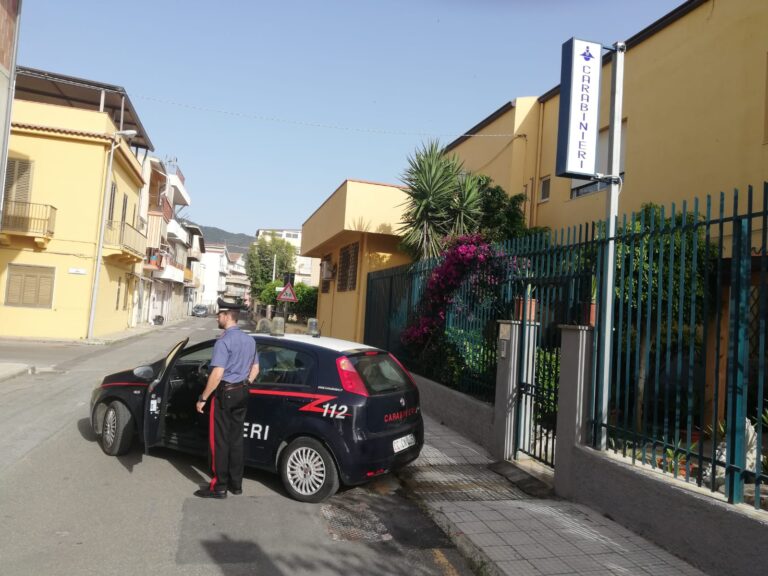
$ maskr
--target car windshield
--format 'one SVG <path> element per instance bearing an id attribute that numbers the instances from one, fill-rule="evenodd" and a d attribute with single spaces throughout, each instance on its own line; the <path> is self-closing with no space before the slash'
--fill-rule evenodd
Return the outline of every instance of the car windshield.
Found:
<path id="1" fill-rule="evenodd" d="M 387 353 L 365 353 L 348 357 L 360 375 L 370 394 L 374 395 L 379 393 L 398 392 L 407 390 L 411 386 L 408 376 L 398 364 Z"/>

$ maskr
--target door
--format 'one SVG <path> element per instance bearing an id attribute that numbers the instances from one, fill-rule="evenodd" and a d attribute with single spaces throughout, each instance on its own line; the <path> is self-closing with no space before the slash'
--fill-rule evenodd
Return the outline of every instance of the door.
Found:
<path id="1" fill-rule="evenodd" d="M 154 380 L 150 383 L 145 397 L 144 416 L 144 439 L 145 453 L 148 453 L 149 448 L 162 442 L 164 431 L 164 420 L 167 407 L 167 394 L 169 387 L 171 368 L 190 338 L 186 338 L 174 346 L 166 358 Z"/>
<path id="2" fill-rule="evenodd" d="M 308 415 L 308 406 L 317 402 L 319 396 L 314 393 L 314 377 L 316 362 L 314 355 L 280 344 L 258 342 L 258 349 L 260 370 L 255 382 L 250 388 L 249 401 L 244 432 L 246 447 L 246 459 L 262 465 L 271 466 L 274 462 L 275 454 L 280 442 L 288 435 L 304 429 L 303 425 Z"/>

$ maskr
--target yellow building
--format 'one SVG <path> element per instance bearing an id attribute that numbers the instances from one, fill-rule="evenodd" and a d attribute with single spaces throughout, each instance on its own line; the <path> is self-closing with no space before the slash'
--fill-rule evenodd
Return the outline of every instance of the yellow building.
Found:
<path id="1" fill-rule="evenodd" d="M 738 188 L 745 193 L 748 184 L 758 187 L 760 199 L 762 182 L 768 179 L 768 39 L 768 2 L 751 0 L 690 0 L 658 20 L 626 41 L 621 172 L 624 180 L 619 203 L 619 214 L 632 212 L 648 201 L 668 205 L 692 199 Z M 528 198 L 526 209 L 529 225 L 547 226 L 554 230 L 606 217 L 604 185 L 555 176 L 559 102 L 559 86 L 538 98 L 519 98 L 496 111 L 468 132 L 472 134 L 505 134 L 494 138 L 461 137 L 448 145 L 445 151 L 458 155 L 467 169 L 487 174 L 509 194 L 525 193 Z M 598 171 L 606 174 L 611 65 L 609 56 L 604 60 L 600 102 L 600 156 Z"/>
<path id="2" fill-rule="evenodd" d="M 406 195 L 400 187 L 347 179 L 302 225 L 301 255 L 321 259 L 321 282 L 318 298 L 318 322 L 323 335 L 362 342 L 364 333 L 367 281 L 367 273 L 409 263 L 410 258 L 398 251 L 399 237 L 397 230 L 400 225 Z"/>
<path id="3" fill-rule="evenodd" d="M 138 229 L 140 217 L 140 191 L 143 185 L 141 163 L 132 150 L 153 148 L 123 88 L 20 67 L 17 74 L 0 233 L 0 336 L 82 339 L 121 331 L 128 327 L 146 248 L 146 235 Z M 137 131 L 130 141 L 115 134 L 119 131 Z M 103 238 L 102 258 L 98 261 L 99 239 Z"/>

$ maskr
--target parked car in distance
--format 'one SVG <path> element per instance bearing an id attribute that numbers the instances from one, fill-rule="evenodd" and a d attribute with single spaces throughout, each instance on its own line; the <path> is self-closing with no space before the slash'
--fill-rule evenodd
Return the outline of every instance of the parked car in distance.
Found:
<path id="1" fill-rule="evenodd" d="M 208 308 L 204 305 L 199 304 L 192 307 L 191 315 L 197 317 L 206 317 L 208 314 Z"/>
<path id="2" fill-rule="evenodd" d="M 295 500 L 318 503 L 334 494 L 340 485 L 357 485 L 404 466 L 418 457 L 423 445 L 424 431 L 418 391 L 409 373 L 394 356 L 378 348 L 333 338 L 294 334 L 282 336 L 255 334 L 260 366 L 258 377 L 249 389 L 250 396 L 243 433 L 246 465 L 279 473 L 286 492 Z M 91 395 L 91 423 L 105 453 L 116 456 L 126 453 L 136 435 L 146 448 L 165 446 L 207 456 L 209 415 L 195 412 L 195 402 L 206 383 L 215 339 L 187 347 L 188 339 L 178 343 L 167 356 L 151 364 L 105 377 Z"/>

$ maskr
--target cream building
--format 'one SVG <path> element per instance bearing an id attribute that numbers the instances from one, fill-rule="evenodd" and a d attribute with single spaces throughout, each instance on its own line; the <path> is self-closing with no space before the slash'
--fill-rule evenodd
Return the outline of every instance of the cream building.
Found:
<path id="1" fill-rule="evenodd" d="M 144 183 L 142 162 L 152 145 L 125 90 L 117 86 L 26 68 L 18 67 L 0 233 L 0 332 L 3 336 L 81 339 L 122 331 L 131 324 L 146 246 L 146 234 L 140 230 L 140 193 Z M 135 130 L 135 134 L 120 136 L 120 131 Z"/>
<path id="2" fill-rule="evenodd" d="M 398 186 L 346 179 L 303 224 L 301 255 L 321 259 L 317 317 L 323 335 L 363 342 L 368 273 L 408 263 L 411 259 L 397 250 L 400 239 L 397 231 L 402 218 L 402 206 L 406 199 L 405 192 Z"/>
<path id="3" fill-rule="evenodd" d="M 739 188 L 745 203 L 748 184 L 757 187 L 756 208 L 762 204 L 762 183 L 768 179 L 768 39 L 768 2 L 749 0 L 690 0 L 626 40 L 621 169 L 623 184 L 619 202 L 619 214 L 629 213 L 649 202 L 665 205 L 693 200 Z M 509 194 L 525 193 L 528 198 L 526 211 L 530 225 L 548 226 L 554 230 L 605 218 L 605 185 L 555 176 L 559 102 L 559 86 L 538 97 L 522 97 L 508 103 L 469 130 L 468 134 L 503 134 L 507 136 L 490 138 L 461 137 L 448 145 L 445 152 L 458 155 L 467 169 L 487 174 Z M 603 59 L 603 79 L 600 97 L 600 149 L 598 171 L 606 173 L 611 67 L 610 56 Z"/>

